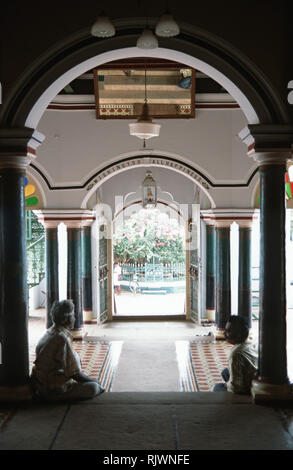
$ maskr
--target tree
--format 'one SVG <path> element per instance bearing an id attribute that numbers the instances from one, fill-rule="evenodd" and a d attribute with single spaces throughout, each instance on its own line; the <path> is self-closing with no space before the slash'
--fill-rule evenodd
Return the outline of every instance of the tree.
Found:
<path id="1" fill-rule="evenodd" d="M 150 210 L 141 209 L 141 210 L 127 219 L 117 229 L 113 241 L 113 245 L 114 257 L 121 263 L 146 263 L 151 262 L 167 264 L 168 263 L 180 263 L 185 261 L 184 246 L 184 228 L 174 219 L 170 219 L 168 215 L 160 212 L 158 209 Z"/>

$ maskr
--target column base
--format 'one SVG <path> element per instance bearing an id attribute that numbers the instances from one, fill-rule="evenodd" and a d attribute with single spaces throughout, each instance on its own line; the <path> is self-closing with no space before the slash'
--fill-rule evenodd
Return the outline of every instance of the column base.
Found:
<path id="1" fill-rule="evenodd" d="M 29 384 L 26 384 L 26 385 L 10 387 L 6 386 L 0 386 L 0 403 L 6 403 L 10 402 L 14 403 L 19 402 L 25 402 L 32 401 L 32 395 L 31 388 Z"/>
<path id="2" fill-rule="evenodd" d="M 85 331 L 84 328 L 78 328 L 80 329 L 75 329 L 70 331 L 71 334 L 73 338 L 73 340 L 83 340 L 84 338 L 84 337 L 89 333 Z"/>
<path id="3" fill-rule="evenodd" d="M 260 403 L 264 403 L 280 401 L 285 402 L 283 401 L 288 401 L 293 402 L 293 386 L 287 383 L 283 384 L 275 384 L 265 383 L 260 381 L 256 379 L 252 381 L 251 393 L 253 398 L 253 400 L 256 404 Z"/>
<path id="4" fill-rule="evenodd" d="M 90 324 L 95 323 L 95 319 L 93 317 L 93 311 L 91 310 L 83 310 L 83 323 L 86 324 Z"/>
<path id="5" fill-rule="evenodd" d="M 215 334 L 215 339 L 218 340 L 224 340 L 226 339 L 224 334 L 225 330 L 226 329 L 223 329 L 217 328 Z"/>
<path id="6" fill-rule="evenodd" d="M 206 309 L 206 316 L 208 320 L 208 321 L 213 322 L 215 322 L 215 309 Z"/>

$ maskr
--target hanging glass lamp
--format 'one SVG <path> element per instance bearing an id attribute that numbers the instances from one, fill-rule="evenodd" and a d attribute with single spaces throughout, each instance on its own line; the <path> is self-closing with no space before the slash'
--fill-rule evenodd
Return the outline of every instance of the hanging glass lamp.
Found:
<path id="1" fill-rule="evenodd" d="M 145 178 L 142 185 L 142 204 L 143 208 L 155 208 L 157 204 L 157 186 L 155 181 L 152 175 L 151 171 L 147 171 Z"/>

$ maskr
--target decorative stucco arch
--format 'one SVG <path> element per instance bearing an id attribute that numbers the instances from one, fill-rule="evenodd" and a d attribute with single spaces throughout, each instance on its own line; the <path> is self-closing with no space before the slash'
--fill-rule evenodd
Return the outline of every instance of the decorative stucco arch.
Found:
<path id="1" fill-rule="evenodd" d="M 223 86 L 237 100 L 245 115 L 249 124 L 278 124 L 290 122 L 286 110 L 281 100 L 268 79 L 251 61 L 233 46 L 217 36 L 193 26 L 182 24 L 180 36 L 173 38 L 160 38 L 160 47 L 153 50 L 143 50 L 133 47 L 146 19 L 132 19 L 116 21 L 116 36 L 108 39 L 97 39 L 90 36 L 88 28 L 71 37 L 64 43 L 56 45 L 39 59 L 36 63 L 32 64 L 20 78 L 3 105 L 0 118 L 2 127 L 26 127 L 35 129 L 42 115 L 50 102 L 62 88 L 81 74 L 94 67 L 109 61 L 139 56 L 158 57 L 178 61 L 205 73 Z M 155 22 L 150 19 L 150 25 Z"/>
<path id="2" fill-rule="evenodd" d="M 144 150 L 140 152 L 136 152 L 116 161 L 104 167 L 93 176 L 91 178 L 86 187 L 88 191 L 81 204 L 81 208 L 85 209 L 90 198 L 104 182 L 122 172 L 132 169 L 142 167 L 159 167 L 179 173 L 192 181 L 200 188 L 209 200 L 212 208 L 216 208 L 216 204 L 209 192 L 212 183 L 209 180 L 201 171 L 177 158 L 175 156 L 154 154 L 154 155 L 146 154 Z"/>

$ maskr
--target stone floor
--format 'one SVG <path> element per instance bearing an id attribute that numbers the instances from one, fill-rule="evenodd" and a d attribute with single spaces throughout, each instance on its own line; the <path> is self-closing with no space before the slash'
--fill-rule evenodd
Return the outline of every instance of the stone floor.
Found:
<path id="1" fill-rule="evenodd" d="M 177 392 L 138 393 L 106 393 L 90 401 L 71 404 L 45 405 L 35 405 L 29 404 L 20 406 L 16 414 L 0 433 L 0 450 L 80 450 L 111 451 L 130 450 L 130 454 L 137 450 L 251 450 L 293 450 L 293 415 L 292 410 L 263 406 L 253 405 L 248 398 L 225 393 L 183 393 Z"/>
<path id="2" fill-rule="evenodd" d="M 127 455 L 134 456 L 136 451 L 179 451 L 183 453 L 201 450 L 293 450 L 293 406 L 262 406 L 253 404 L 249 398 L 226 393 L 192 392 L 129 392 L 105 393 L 90 401 L 78 402 L 71 404 L 45 405 L 29 403 L 18 406 L 17 411 L 1 430 L 0 437 L 0 450 L 94 450 L 99 459 L 109 455 L 110 450 L 115 457 L 121 451 L 128 451 Z M 103 337 L 120 339 L 126 337 L 134 342 L 144 339 L 147 330 L 154 340 L 164 336 L 178 339 L 192 337 L 196 332 L 194 325 L 183 322 L 147 322 L 143 323 L 127 322 L 115 322 L 103 326 L 91 325 L 88 333 Z M 35 315 L 30 318 L 30 346 L 36 341 L 44 327 L 43 317 Z"/>

